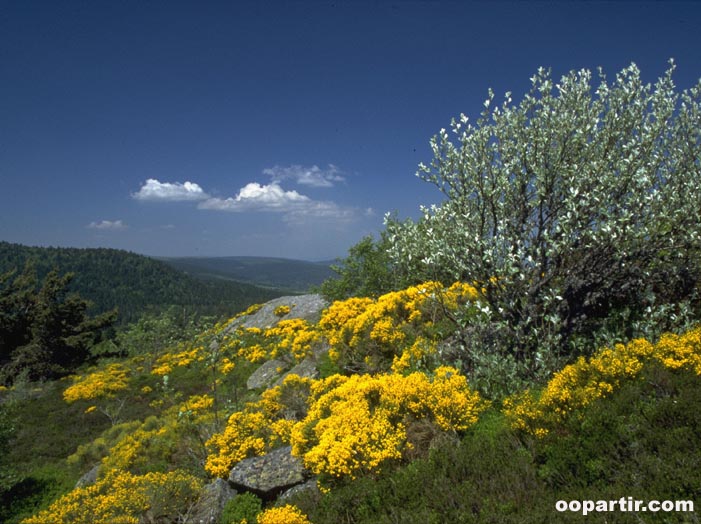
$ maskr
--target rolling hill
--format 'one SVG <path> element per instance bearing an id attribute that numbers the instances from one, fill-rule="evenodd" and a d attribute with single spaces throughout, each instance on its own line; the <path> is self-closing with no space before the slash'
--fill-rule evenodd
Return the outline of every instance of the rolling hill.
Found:
<path id="1" fill-rule="evenodd" d="M 282 258 L 241 256 L 229 257 L 202 257 L 162 258 L 158 259 L 177 269 L 185 272 L 197 278 L 211 278 L 222 280 L 244 282 L 258 286 L 283 290 L 296 293 L 308 292 L 311 288 L 336 275 L 330 268 L 331 262 L 313 262 Z"/>
<path id="2" fill-rule="evenodd" d="M 245 309 L 251 304 L 263 302 L 284 294 L 281 290 L 260 287 L 232 280 L 195 278 L 159 260 L 125 251 L 112 249 L 88 249 L 45 247 L 32 247 L 0 241 L 0 275 L 13 270 L 21 272 L 27 263 L 33 265 L 40 279 L 55 267 L 61 273 L 75 273 L 70 289 L 94 303 L 93 312 L 102 312 L 118 307 L 120 313 L 119 322 L 123 323 L 135 320 L 145 310 L 162 309 L 172 305 L 185 306 L 201 314 L 212 315 L 230 315 Z"/>

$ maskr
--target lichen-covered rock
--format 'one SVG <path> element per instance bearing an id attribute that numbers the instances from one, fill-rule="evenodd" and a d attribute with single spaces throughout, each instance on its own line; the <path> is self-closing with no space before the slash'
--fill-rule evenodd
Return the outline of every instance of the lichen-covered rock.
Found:
<path id="1" fill-rule="evenodd" d="M 244 459 L 234 466 L 229 475 L 229 482 L 236 490 L 252 492 L 265 501 L 273 500 L 281 493 L 297 485 L 302 484 L 310 478 L 310 473 L 304 468 L 301 460 L 291 454 L 291 446 L 274 449 L 266 455 Z"/>
<path id="2" fill-rule="evenodd" d="M 283 505 L 289 502 L 290 499 L 295 496 L 302 493 L 314 493 L 319 494 L 320 492 L 316 479 L 310 479 L 304 483 L 295 486 L 287 490 L 280 495 L 277 499 L 275 505 Z"/>
<path id="3" fill-rule="evenodd" d="M 247 389 L 252 390 L 269 387 L 289 368 L 289 364 L 281 360 L 275 359 L 263 363 L 256 371 L 255 370 L 247 380 Z"/>
<path id="4" fill-rule="evenodd" d="M 217 479 L 203 487 L 200 496 L 191 513 L 187 521 L 196 524 L 217 524 L 220 520 L 224 508 L 227 502 L 236 495 L 236 491 L 223 479 Z"/>
<path id="5" fill-rule="evenodd" d="M 306 294 L 308 295 L 290 296 L 279 297 L 264 304 L 259 310 L 252 314 L 236 319 L 228 326 L 227 331 L 234 331 L 237 327 L 249 328 L 254 327 L 262 329 L 270 328 L 277 324 L 280 320 L 300 318 L 312 323 L 318 321 L 323 310 L 328 306 L 328 302 L 318 294 Z M 288 313 L 280 314 L 281 308 L 284 310 L 290 309 Z"/>

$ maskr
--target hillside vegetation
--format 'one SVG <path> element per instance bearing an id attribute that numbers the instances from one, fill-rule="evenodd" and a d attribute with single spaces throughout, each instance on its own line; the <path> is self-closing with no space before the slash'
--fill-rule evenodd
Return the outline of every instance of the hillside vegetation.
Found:
<path id="1" fill-rule="evenodd" d="M 128 354 L 104 358 L 63 380 L 38 384 L 21 381 L 0 392 L 0 472 L 3 520 L 11 524 L 184 524 L 208 519 L 219 524 L 494 523 L 581 522 L 585 512 L 611 523 L 650 522 L 695 523 L 701 498 L 701 196 L 701 85 L 677 94 L 670 69 L 652 86 L 643 84 L 634 64 L 593 88 L 589 71 L 572 72 L 555 83 L 545 69 L 533 76 L 531 90 L 515 105 L 510 94 L 497 106 L 491 92 L 475 125 L 463 114 L 431 141 L 435 158 L 418 172 L 447 196 L 442 205 L 425 208 L 418 222 L 389 216 L 379 240 L 363 239 L 336 268 L 338 278 L 321 286 L 329 302 L 303 314 L 302 297 L 252 307 L 233 318 L 166 345 L 138 344 L 143 329 L 134 330 Z M 258 477 L 282 477 L 282 483 L 266 489 L 241 477 L 252 468 Z M 286 472 L 272 471 L 255 457 L 276 458 Z"/>
<path id="2" fill-rule="evenodd" d="M 173 267 L 194 276 L 201 278 L 230 280 L 248 283 L 263 287 L 284 290 L 297 293 L 309 292 L 312 288 L 317 287 L 334 275 L 329 263 L 321 262 L 312 262 L 281 258 L 242 256 L 232 257 L 196 257 L 162 258 L 164 262 Z"/>
<path id="3" fill-rule="evenodd" d="M 0 242 L 0 274 L 10 271 L 21 273 L 28 262 L 34 267 L 40 280 L 54 268 L 61 274 L 73 273 L 74 277 L 70 283 L 69 290 L 77 293 L 92 303 L 91 313 L 102 313 L 117 307 L 120 323 L 135 321 L 145 311 L 161 311 L 172 305 L 185 306 L 195 312 L 205 315 L 228 316 L 243 310 L 251 304 L 268 300 L 284 293 L 271 289 L 265 289 L 241 282 L 204 280 L 193 278 L 158 260 L 120 250 L 107 249 L 44 248 Z"/>
<path id="4" fill-rule="evenodd" d="M 5 521 L 38 524 L 113 522 L 186 522 L 203 486 L 213 477 L 225 477 L 237 462 L 288 443 L 316 478 L 322 492 L 305 492 L 291 499 L 297 507 L 278 508 L 281 520 L 259 518 L 259 522 L 294 522 L 297 514 L 301 522 L 536 522 L 563 517 L 553 510 L 557 500 L 584 499 L 699 500 L 701 459 L 696 450 L 701 442 L 701 332 L 698 328 L 652 341 L 638 339 L 624 345 L 599 349 L 556 372 L 545 385 L 490 400 L 471 387 L 463 374 L 442 362 L 441 341 L 452 311 L 477 302 L 482 291 L 465 283 L 446 287 L 432 282 L 375 298 L 338 301 L 325 310 L 317 323 L 285 318 L 287 311 L 279 310 L 281 320 L 271 328 L 243 327 L 246 315 L 217 325 L 189 341 L 159 353 L 147 352 L 85 370 L 70 380 L 30 389 L 14 388 L 3 393 L 3 410 L 24 432 L 4 456 L 5 463 L 34 465 L 29 474 L 8 468 L 19 479 L 5 493 Z M 310 357 L 325 341 L 330 343 L 329 354 L 320 361 L 318 379 L 291 375 L 276 386 L 260 391 L 246 389 L 246 380 L 258 366 L 275 357 L 285 367 Z M 97 483 L 72 489 L 72 483 L 98 463 Z M 46 508 L 27 520 L 19 518 L 36 503 Z M 232 498 L 227 514 L 237 514 L 244 499 Z M 688 514 L 666 515 L 668 522 L 687 522 Z M 611 522 L 627 522 L 624 515 L 612 515 Z M 260 513 L 264 505 L 259 500 L 253 513 Z M 364 366 L 349 374 L 349 366 Z"/>

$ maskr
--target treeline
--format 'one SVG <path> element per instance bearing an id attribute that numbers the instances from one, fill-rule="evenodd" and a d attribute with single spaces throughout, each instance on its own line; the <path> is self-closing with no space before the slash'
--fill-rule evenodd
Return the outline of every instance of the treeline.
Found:
<path id="1" fill-rule="evenodd" d="M 232 281 L 210 280 L 200 280 L 187 275 L 161 262 L 148 257 L 120 250 L 110 249 L 91 249 L 30 247 L 0 241 L 0 275 L 11 271 L 22 272 L 28 263 L 35 271 L 40 282 L 54 269 L 60 274 L 72 273 L 73 277 L 68 284 L 68 291 L 76 293 L 90 302 L 88 313 L 98 314 L 118 308 L 118 324 L 125 324 L 136 320 L 146 311 L 156 312 L 164 310 L 173 305 L 186 307 L 196 314 L 215 316 L 228 316 L 244 309 L 253 303 L 263 302 L 279 296 L 281 292 Z"/>

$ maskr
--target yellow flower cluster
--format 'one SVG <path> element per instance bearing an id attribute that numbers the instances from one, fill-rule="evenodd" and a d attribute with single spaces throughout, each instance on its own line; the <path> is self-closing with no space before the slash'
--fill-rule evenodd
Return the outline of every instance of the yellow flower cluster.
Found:
<path id="1" fill-rule="evenodd" d="M 209 395 L 193 395 L 186 401 L 179 406 L 178 414 L 187 413 L 201 416 L 210 412 L 214 403 L 214 399 Z"/>
<path id="2" fill-rule="evenodd" d="M 701 327 L 697 327 L 681 335 L 667 334 L 663 335 L 655 347 L 654 357 L 660 361 L 664 366 L 670 369 L 686 369 L 694 372 L 698 375 L 701 375 Z"/>
<path id="3" fill-rule="evenodd" d="M 670 369 L 686 369 L 701 375 L 701 328 L 695 328 L 681 335 L 664 334 L 656 345 L 644 339 L 636 339 L 625 345 L 619 344 L 612 349 L 605 347 L 588 359 L 581 357 L 575 362 L 556 373 L 538 397 L 531 390 L 511 397 L 504 402 L 505 413 L 510 418 L 513 427 L 542 437 L 567 417 L 594 401 L 611 394 L 626 381 L 634 379 L 640 374 L 646 364 L 655 361 Z"/>
<path id="4" fill-rule="evenodd" d="M 151 473 L 144 475 L 133 475 L 127 472 L 113 473 L 99 480 L 93 485 L 75 489 L 57 500 L 47 509 L 23 521 L 22 524 L 93 524 L 98 523 L 121 524 L 139 524 L 145 522 L 153 522 L 157 517 L 161 521 L 176 522 L 179 516 L 187 511 L 188 506 L 195 501 L 202 484 L 200 480 L 187 473 L 178 470 L 165 473 Z"/>
<path id="5" fill-rule="evenodd" d="M 269 358 L 278 358 L 290 355 L 295 361 L 299 361 L 311 354 L 313 345 L 320 340 L 320 335 L 314 327 L 305 320 L 301 319 L 291 319 L 287 320 L 283 320 L 273 327 L 266 329 L 264 335 L 271 348 L 269 354 Z"/>
<path id="6" fill-rule="evenodd" d="M 331 345 L 330 357 L 336 361 L 365 362 L 368 373 L 387 371 L 393 363 L 395 370 L 406 369 L 417 363 L 426 350 L 432 352 L 435 348 L 435 336 L 431 333 L 434 325 L 445 318 L 445 311 L 454 310 L 461 304 L 475 301 L 478 297 L 478 291 L 474 286 L 458 282 L 446 289 L 437 281 L 426 283 L 383 295 L 375 300 L 368 298 L 353 298 L 333 303 L 322 315 L 318 326 Z M 417 344 L 418 337 L 425 338 Z"/>
<path id="7" fill-rule="evenodd" d="M 325 473 L 335 477 L 355 477 L 359 473 L 377 471 L 384 462 L 401 459 L 408 448 L 406 429 L 407 423 L 416 420 L 428 419 L 443 431 L 463 431 L 476 422 L 479 414 L 487 405 L 476 392 L 470 390 L 464 377 L 452 368 L 442 367 L 437 369 L 433 379 L 422 373 L 416 372 L 406 376 L 391 374 L 374 376 L 366 375 L 354 375 L 350 377 L 333 376 L 312 384 L 309 410 L 305 419 L 295 425 L 292 430 L 293 453 L 303 457 L 306 466 L 316 473 Z"/>
<path id="8" fill-rule="evenodd" d="M 271 508 L 258 515 L 257 520 L 257 524 L 310 524 L 308 518 L 296 507 L 288 504 L 284 506 Z"/>
<path id="9" fill-rule="evenodd" d="M 166 353 L 157 360 L 156 365 L 151 372 L 156 375 L 162 376 L 170 374 L 176 367 L 186 367 L 195 362 L 203 362 L 206 358 L 205 348 L 201 346 L 174 353 Z"/>
<path id="10" fill-rule="evenodd" d="M 266 435 L 268 426 L 265 414 L 258 412 L 242 412 L 232 414 L 224 431 L 214 435 L 207 441 L 206 446 L 209 452 L 204 466 L 206 471 L 212 475 L 224 478 L 228 477 L 231 467 L 238 462 L 248 457 L 262 455 L 268 450 Z"/>
<path id="11" fill-rule="evenodd" d="M 63 394 L 64 400 L 70 403 L 80 400 L 89 400 L 103 398 L 113 398 L 118 393 L 128 388 L 129 384 L 129 370 L 125 365 L 118 363 L 114 363 L 106 366 L 104 369 L 93 372 L 86 375 L 73 377 L 74 383 L 65 390 Z"/>
<path id="12" fill-rule="evenodd" d="M 274 309 L 274 315 L 279 316 L 277 317 L 282 317 L 290 313 L 291 309 L 289 305 L 280 305 Z"/>
<path id="13" fill-rule="evenodd" d="M 312 380 L 294 375 L 289 375 L 281 385 L 267 390 L 261 395 L 260 401 L 248 403 L 244 410 L 231 415 L 223 432 L 215 434 L 207 441 L 206 446 L 209 452 L 204 468 L 212 475 L 226 478 L 232 466 L 246 458 L 263 454 L 278 445 L 289 443 L 295 422 L 294 418 L 295 406 L 305 402 Z"/>
<path id="14" fill-rule="evenodd" d="M 420 367 L 423 359 L 436 354 L 437 348 L 437 342 L 421 336 L 419 336 L 411 345 L 403 349 L 401 355 L 394 355 L 391 370 L 394 374 L 404 372 L 410 369 L 416 369 Z"/>
<path id="15" fill-rule="evenodd" d="M 141 425 L 130 432 L 123 435 L 111 448 L 108 455 L 102 461 L 103 467 L 107 470 L 140 472 L 149 471 L 157 463 L 167 458 L 173 451 L 172 447 L 174 442 L 173 436 L 176 430 L 176 422 L 173 420 L 153 417 L 149 417 Z"/>
<path id="16" fill-rule="evenodd" d="M 285 358 L 296 361 L 300 361 L 311 353 L 314 345 L 321 339 L 321 335 L 315 326 L 302 319 L 282 320 L 272 327 L 263 329 L 257 327 L 239 328 L 235 331 L 234 336 L 229 338 L 226 342 L 225 349 L 250 362 L 256 363 L 275 358 Z"/>

